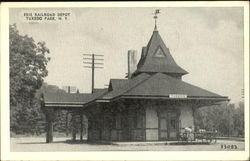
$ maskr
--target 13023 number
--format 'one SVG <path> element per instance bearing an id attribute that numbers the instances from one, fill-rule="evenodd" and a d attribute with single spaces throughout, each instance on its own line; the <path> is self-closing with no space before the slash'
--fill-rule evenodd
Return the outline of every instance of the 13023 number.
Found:
<path id="1" fill-rule="evenodd" d="M 237 149 L 237 145 L 231 145 L 221 144 L 221 149 Z"/>

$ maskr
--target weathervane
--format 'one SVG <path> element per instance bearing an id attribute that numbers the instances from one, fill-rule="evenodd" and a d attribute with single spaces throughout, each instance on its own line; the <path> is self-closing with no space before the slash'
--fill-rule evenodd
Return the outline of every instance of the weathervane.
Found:
<path id="1" fill-rule="evenodd" d="M 157 20 L 158 16 L 156 15 L 160 14 L 160 10 L 158 9 L 156 9 L 154 13 L 154 17 L 153 17 L 155 20 L 155 26 L 154 30 L 157 31 Z"/>

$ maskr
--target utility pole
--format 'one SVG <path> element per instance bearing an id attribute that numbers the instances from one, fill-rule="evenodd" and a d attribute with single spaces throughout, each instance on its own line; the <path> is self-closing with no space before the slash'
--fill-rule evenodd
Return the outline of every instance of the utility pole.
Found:
<path id="1" fill-rule="evenodd" d="M 96 66 L 99 65 L 104 65 L 104 63 L 102 62 L 104 59 L 104 57 L 103 59 L 104 55 L 92 54 L 83 54 L 84 57 L 83 58 L 84 62 L 83 60 L 83 63 L 88 65 L 84 66 L 84 68 L 91 68 L 92 70 L 92 84 L 91 86 L 92 92 L 93 94 L 94 86 L 95 70 L 97 68 L 103 68 L 103 66 Z M 91 63 L 90 61 L 91 59 Z"/>

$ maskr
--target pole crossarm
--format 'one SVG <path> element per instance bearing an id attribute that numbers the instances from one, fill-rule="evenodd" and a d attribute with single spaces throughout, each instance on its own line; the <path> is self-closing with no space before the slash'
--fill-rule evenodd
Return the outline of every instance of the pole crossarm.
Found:
<path id="1" fill-rule="evenodd" d="M 82 59 L 88 60 L 92 60 L 92 58 L 84 58 Z"/>
<path id="2" fill-rule="evenodd" d="M 95 69 L 99 68 L 100 69 L 105 68 L 102 66 L 95 66 L 98 65 L 105 65 L 103 64 L 105 63 L 101 62 L 100 61 L 104 61 L 104 55 L 94 54 L 83 54 L 83 56 L 89 56 L 87 57 L 83 57 L 83 61 L 84 59 L 83 63 L 87 65 L 83 66 L 85 68 L 91 68 L 92 70 L 92 94 L 94 90 L 94 80 L 95 76 L 94 78 Z M 90 60 L 91 60 L 91 62 L 87 61 Z M 98 61 L 100 62 L 96 62 L 94 61 Z M 90 65 L 92 66 L 88 66 L 88 64 Z"/>
<path id="3" fill-rule="evenodd" d="M 85 64 L 92 64 L 92 62 L 82 62 Z"/>
<path id="4" fill-rule="evenodd" d="M 92 66 L 82 66 L 85 68 L 92 68 Z M 103 67 L 99 67 L 95 66 L 94 68 L 105 68 Z"/>
<path id="5" fill-rule="evenodd" d="M 91 56 L 92 58 L 92 54 L 83 54 L 83 56 Z M 98 56 L 104 57 L 104 55 L 96 54 L 93 55 Z"/>
<path id="6" fill-rule="evenodd" d="M 82 62 L 85 64 L 92 64 L 92 62 Z M 99 65 L 104 65 L 104 63 L 93 63 Z"/>
<path id="7" fill-rule="evenodd" d="M 96 63 L 94 64 L 100 65 L 104 65 L 104 63 Z"/>
<path id="8" fill-rule="evenodd" d="M 92 68 L 92 65 L 91 67 L 89 66 L 82 66 L 85 68 Z"/>
<path id="9" fill-rule="evenodd" d="M 97 54 L 93 54 L 96 56 L 102 56 L 103 57 L 105 55 Z"/>
<path id="10" fill-rule="evenodd" d="M 82 59 L 88 60 L 92 60 L 92 58 L 84 58 Z M 105 59 L 97 58 L 95 59 L 93 60 L 103 60 Z"/>

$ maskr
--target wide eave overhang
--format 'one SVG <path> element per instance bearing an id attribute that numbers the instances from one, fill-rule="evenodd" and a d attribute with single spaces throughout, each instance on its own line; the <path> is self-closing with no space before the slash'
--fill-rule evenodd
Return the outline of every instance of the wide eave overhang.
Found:
<path id="1" fill-rule="evenodd" d="M 74 103 L 70 102 L 72 103 L 64 102 L 45 102 L 43 107 L 47 109 L 51 108 L 56 109 L 72 110 L 76 110 L 79 109 L 79 110 L 84 108 L 86 106 L 82 103 Z"/>
<path id="2" fill-rule="evenodd" d="M 107 92 L 107 89 L 95 89 L 93 94 L 75 94 L 65 93 L 61 94 L 53 93 L 45 93 L 43 94 L 42 103 L 43 104 L 42 107 L 45 108 L 62 109 L 69 110 L 73 110 L 84 109 L 89 105 L 93 103 L 95 103 L 96 99 L 100 97 Z"/>
<path id="3" fill-rule="evenodd" d="M 83 110 L 92 105 L 98 103 L 108 103 L 115 102 L 121 100 L 127 99 L 142 100 L 163 100 L 171 102 L 177 102 L 175 101 L 181 102 L 188 103 L 192 102 L 199 103 L 200 106 L 206 106 L 213 105 L 217 104 L 221 102 L 229 101 L 228 97 L 223 97 L 225 96 L 219 97 L 206 97 L 192 96 L 188 96 L 185 98 L 171 98 L 168 96 L 141 96 L 137 95 L 139 96 L 121 96 L 113 98 L 101 97 L 103 98 L 98 98 L 89 102 L 44 102 L 44 107 L 47 108 L 59 109 L 72 110 Z"/>
<path id="4" fill-rule="evenodd" d="M 101 98 L 96 100 L 96 102 L 111 102 L 115 101 L 119 99 L 156 99 L 173 100 L 197 100 L 202 101 L 202 100 L 206 101 L 210 100 L 208 101 L 229 101 L 228 97 L 223 97 L 225 96 L 219 97 L 205 97 L 193 96 L 189 96 L 186 98 L 171 98 L 168 96 L 119 96 L 121 97 L 111 98 L 106 98 L 108 97 Z"/>

